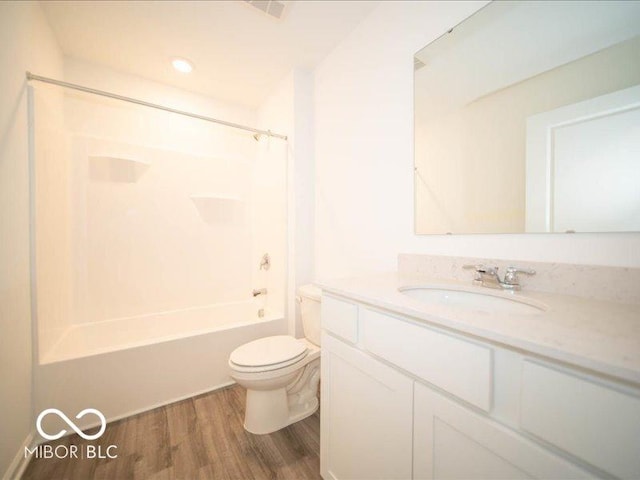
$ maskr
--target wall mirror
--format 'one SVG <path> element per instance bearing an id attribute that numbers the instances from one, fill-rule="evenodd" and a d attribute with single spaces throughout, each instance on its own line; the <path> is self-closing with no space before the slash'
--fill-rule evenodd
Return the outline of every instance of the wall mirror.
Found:
<path id="1" fill-rule="evenodd" d="M 415 54 L 415 224 L 416 234 L 560 232 L 617 232 L 640 231 L 640 1 L 504 1 L 491 3 Z"/>

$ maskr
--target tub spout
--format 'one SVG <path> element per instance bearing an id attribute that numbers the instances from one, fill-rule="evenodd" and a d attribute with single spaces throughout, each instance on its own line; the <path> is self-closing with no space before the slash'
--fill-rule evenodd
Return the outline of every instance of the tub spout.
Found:
<path id="1" fill-rule="evenodd" d="M 267 294 L 267 290 L 266 288 L 263 288 L 259 289 L 254 289 L 252 293 L 253 297 L 256 297 L 260 295 L 265 295 Z"/>

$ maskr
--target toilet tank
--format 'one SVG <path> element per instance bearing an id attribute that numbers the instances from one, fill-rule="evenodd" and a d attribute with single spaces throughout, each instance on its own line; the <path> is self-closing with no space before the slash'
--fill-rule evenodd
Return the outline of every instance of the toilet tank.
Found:
<path id="1" fill-rule="evenodd" d="M 321 326 L 321 291 L 318 287 L 309 284 L 299 287 L 298 293 L 300 304 L 300 309 L 303 328 L 305 336 L 309 341 L 316 345 L 320 346 Z"/>

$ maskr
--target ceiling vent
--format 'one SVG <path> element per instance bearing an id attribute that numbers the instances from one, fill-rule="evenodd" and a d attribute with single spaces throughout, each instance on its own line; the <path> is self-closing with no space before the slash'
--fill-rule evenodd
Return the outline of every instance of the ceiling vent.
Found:
<path id="1" fill-rule="evenodd" d="M 285 5 L 283 2 L 272 0 L 243 0 L 248 4 L 265 13 L 277 19 L 281 18 L 283 14 L 285 9 Z"/>

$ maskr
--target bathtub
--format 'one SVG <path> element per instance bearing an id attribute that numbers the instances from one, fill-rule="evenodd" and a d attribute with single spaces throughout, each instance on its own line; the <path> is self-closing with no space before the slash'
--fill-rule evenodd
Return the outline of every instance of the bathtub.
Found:
<path id="1" fill-rule="evenodd" d="M 264 317 L 258 317 L 257 312 L 258 308 L 255 302 L 247 301 L 245 302 L 232 302 L 201 307 L 162 312 L 153 314 L 122 318 L 97 322 L 75 324 L 66 329 L 61 336 L 48 351 L 43 354 L 40 363 L 45 364 L 106 353 L 163 342 L 181 339 L 227 329 L 267 322 L 280 318 L 281 314 L 266 309 Z"/>
<path id="2" fill-rule="evenodd" d="M 108 422 L 231 384 L 227 362 L 230 353 L 239 345 L 261 337 L 286 333 L 287 325 L 282 314 L 266 309 L 264 317 L 259 317 L 255 302 L 249 301 L 222 304 L 84 324 L 76 324 L 68 328 L 34 366 L 36 415 L 46 408 L 59 408 L 71 418 L 86 407 L 101 410 Z M 77 422 L 83 428 L 92 426 L 90 418 L 87 423 Z M 55 416 L 46 416 L 45 420 L 55 423 Z M 53 431 L 58 424 L 44 425 Z"/>

